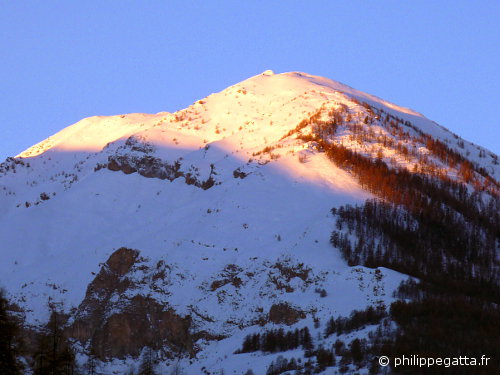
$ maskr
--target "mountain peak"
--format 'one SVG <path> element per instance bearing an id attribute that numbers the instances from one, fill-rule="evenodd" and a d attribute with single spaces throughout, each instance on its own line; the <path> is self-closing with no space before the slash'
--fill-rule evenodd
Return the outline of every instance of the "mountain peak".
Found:
<path id="1" fill-rule="evenodd" d="M 0 270 L 4 285 L 13 301 L 26 312 L 27 322 L 40 326 L 49 320 L 47 306 L 56 307 L 69 317 L 66 329 L 83 357 L 91 350 L 101 359 L 102 373 L 127 372 L 114 358 L 126 358 L 130 362 L 148 347 L 165 354 L 164 372 L 175 356 L 193 374 L 221 372 L 237 373 L 264 357 L 255 371 L 265 373 L 269 350 L 237 354 L 244 337 L 267 328 L 272 335 L 277 325 L 290 325 L 290 334 L 309 328 L 316 348 L 331 348 L 340 333 L 333 335 L 332 316 L 349 316 L 354 309 L 366 309 L 371 318 L 376 310 L 383 317 L 397 297 L 396 289 L 411 268 L 415 277 L 461 273 L 456 265 L 466 259 L 465 275 L 491 271 L 482 259 L 496 259 L 490 234 L 498 228 L 498 156 L 465 141 L 417 113 L 328 79 L 299 72 L 273 74 L 267 71 L 199 100 L 179 112 L 92 117 L 78 122 L 0 165 L 0 236 L 2 240 Z M 302 362 L 310 361 L 297 350 Z M 459 238 L 446 244 L 441 239 Z M 436 243 L 443 247 L 432 253 Z M 327 323 L 331 332 L 325 338 Z M 355 335 L 368 335 L 369 329 Z M 429 233 L 418 233 L 420 226 Z"/>
<path id="2" fill-rule="evenodd" d="M 293 153 L 300 149 L 289 145 L 293 138 L 286 138 L 297 127 L 305 122 L 310 125 L 300 130 L 300 134 L 312 134 L 314 121 L 329 122 L 334 113 L 342 112 L 348 123 L 364 122 L 362 126 L 371 128 L 371 132 L 378 132 L 378 137 L 387 136 L 394 138 L 393 131 L 384 124 L 391 117 L 402 125 L 401 132 L 407 132 L 415 137 L 421 133 L 444 144 L 454 152 L 466 158 L 472 154 L 473 162 L 494 176 L 499 174 L 495 156 L 486 150 L 462 140 L 456 135 L 414 111 L 357 90 L 337 81 L 301 72 L 291 72 L 276 74 L 269 69 L 261 74 L 254 76 L 195 102 L 188 107 L 173 113 L 143 114 L 133 114 L 114 116 L 97 116 L 85 119 L 61 131 L 18 155 L 19 158 L 31 158 L 49 153 L 56 153 L 55 157 L 74 161 L 74 154 L 95 154 L 92 160 L 106 158 L 114 150 L 123 150 L 123 145 L 129 142 L 144 144 L 155 150 L 155 156 L 161 159 L 165 157 L 171 161 L 209 145 L 215 145 L 232 154 L 236 152 L 249 158 L 267 148 Z M 367 152 L 368 148 L 374 150 L 380 146 L 376 138 L 362 145 L 352 142 L 353 132 L 346 127 L 344 134 L 338 133 L 336 141 L 356 149 L 365 148 L 365 154 L 374 157 L 374 152 Z M 413 165 L 410 159 L 405 161 L 401 159 L 397 163 L 407 167 Z"/>

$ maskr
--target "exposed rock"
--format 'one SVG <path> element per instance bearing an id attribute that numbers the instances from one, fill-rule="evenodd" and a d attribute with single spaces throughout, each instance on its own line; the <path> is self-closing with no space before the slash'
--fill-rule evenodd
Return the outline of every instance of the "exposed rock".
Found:
<path id="1" fill-rule="evenodd" d="M 295 289 L 289 284 L 292 279 L 297 278 L 301 279 L 304 283 L 304 285 L 308 285 L 312 283 L 312 278 L 310 277 L 310 273 L 311 269 L 306 267 L 301 263 L 295 264 L 288 259 L 284 259 L 277 262 L 271 267 L 278 272 L 269 272 L 269 281 L 273 283 L 278 290 L 283 290 L 288 293 L 292 293 Z"/>
<path id="2" fill-rule="evenodd" d="M 243 283 L 242 279 L 237 275 L 244 270 L 243 269 L 233 264 L 229 264 L 225 266 L 225 267 L 222 273 L 220 274 L 221 278 L 213 281 L 211 284 L 211 291 L 214 291 L 228 284 L 232 284 L 235 288 L 239 288 Z"/>
<path id="3" fill-rule="evenodd" d="M 289 262 L 277 262 L 274 266 L 274 268 L 278 269 L 288 282 L 293 278 L 297 277 L 303 280 L 303 281 L 307 281 L 309 276 L 310 268 L 306 268 L 303 264 L 293 265 L 289 264 Z"/>
<path id="4" fill-rule="evenodd" d="M 159 159 L 149 155 L 139 157 L 128 155 L 115 155 L 108 157 L 108 169 L 114 171 L 121 171 L 127 174 L 136 172 L 145 177 L 151 178 L 168 179 L 171 181 L 181 175 L 178 173 L 180 165 L 177 162 L 172 165 Z"/>
<path id="5" fill-rule="evenodd" d="M 141 267 L 136 264 L 140 262 L 139 251 L 125 248 L 120 248 L 111 255 L 87 289 L 86 296 L 78 308 L 72 324 L 68 330 L 68 335 L 84 344 L 91 343 L 96 354 L 100 359 L 115 358 L 123 358 L 128 355 L 139 356 L 143 347 L 148 346 L 154 349 L 167 348 L 172 352 L 194 355 L 193 339 L 190 332 L 191 320 L 190 316 L 182 317 L 171 308 L 162 304 L 150 297 L 139 294 L 130 296 L 129 292 L 135 288 L 133 279 L 127 274 Z"/>
<path id="6" fill-rule="evenodd" d="M 29 168 L 30 164 L 29 163 L 25 163 L 23 159 L 19 158 L 7 157 L 4 162 L 0 163 L 0 174 L 5 174 L 10 170 L 14 171 L 15 173 L 16 167 L 25 167 Z"/>
<path id="7" fill-rule="evenodd" d="M 125 275 L 136 261 L 139 255 L 139 251 L 126 248 L 122 247 L 114 252 L 109 258 L 106 263 L 108 267 L 108 271 L 117 275 L 121 276 Z M 100 275 L 107 270 L 102 269 L 99 275 Z"/>
<path id="8" fill-rule="evenodd" d="M 240 168 L 238 168 L 233 171 L 233 177 L 236 178 L 244 179 L 245 178 L 248 176 L 248 173 L 246 173 L 240 170 Z"/>
<path id="9" fill-rule="evenodd" d="M 283 324 L 290 325 L 294 324 L 298 321 L 306 317 L 305 313 L 297 308 L 293 307 L 287 303 L 279 303 L 272 305 L 269 311 L 269 321 L 278 324 Z"/>
<path id="10" fill-rule="evenodd" d="M 149 178 L 157 178 L 172 181 L 179 177 L 184 177 L 186 184 L 195 186 L 207 190 L 217 183 L 213 177 L 216 173 L 212 164 L 209 177 L 205 180 L 200 180 L 198 176 L 191 172 L 186 172 L 180 171 L 181 165 L 179 161 L 171 164 L 153 156 L 147 155 L 141 157 L 126 155 L 114 155 L 108 157 L 107 168 L 112 171 L 121 171 L 126 174 L 130 174 L 136 172 L 142 176 Z"/>
<path id="11" fill-rule="evenodd" d="M 107 166 L 109 170 L 114 171 L 120 171 L 122 167 L 121 166 L 116 160 L 112 158 L 108 158 L 108 162 Z M 102 167 L 98 169 L 96 170 L 98 170 L 102 168 Z"/>
<path id="12" fill-rule="evenodd" d="M 170 308 L 164 311 L 164 307 L 154 300 L 143 296 L 137 295 L 130 300 L 122 311 L 112 315 L 101 323 L 100 327 L 93 333 L 92 340 L 98 354 L 101 358 L 123 357 L 130 355 L 135 357 L 139 356 L 143 347 L 147 346 L 157 350 L 167 346 L 173 353 L 184 353 L 194 355 L 193 342 L 189 329 L 191 324 L 191 317 L 181 317 Z"/>

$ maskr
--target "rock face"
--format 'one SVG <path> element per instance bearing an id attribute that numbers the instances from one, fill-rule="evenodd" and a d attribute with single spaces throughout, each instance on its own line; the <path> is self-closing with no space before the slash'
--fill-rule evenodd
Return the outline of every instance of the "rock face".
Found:
<path id="1" fill-rule="evenodd" d="M 213 176 L 216 175 L 213 164 L 211 167 L 210 174 L 206 180 L 202 180 L 193 172 L 184 172 L 180 170 L 181 165 L 179 160 L 172 164 L 165 162 L 160 159 L 148 155 L 140 157 L 125 155 L 119 156 L 110 156 L 108 159 L 107 168 L 112 171 L 121 171 L 126 174 L 136 173 L 148 178 L 155 178 L 172 181 L 179 177 L 184 177 L 186 184 L 195 186 L 206 190 L 217 184 Z"/>
<path id="2" fill-rule="evenodd" d="M 189 316 L 184 318 L 177 315 L 173 309 L 166 309 L 154 300 L 143 296 L 135 296 L 128 303 L 121 312 L 115 313 L 102 322 L 99 329 L 95 330 L 92 337 L 93 344 L 97 349 L 97 354 L 102 358 L 123 357 L 127 355 L 138 356 L 142 348 L 147 346 L 156 350 L 168 347 L 173 353 L 184 353 L 193 354 L 193 344 L 189 331 L 191 320 Z"/>
<path id="3" fill-rule="evenodd" d="M 140 260 L 139 251 L 126 248 L 120 248 L 113 253 L 102 267 L 100 272 L 89 286 L 85 298 L 79 307 L 69 333 L 71 337 L 75 338 L 83 344 L 91 346 L 96 356 L 101 359 L 112 358 L 122 358 L 128 355 L 139 356 L 143 347 L 147 346 L 155 349 L 168 348 L 171 353 L 182 353 L 193 355 L 194 351 L 192 337 L 190 332 L 191 318 L 179 316 L 172 308 L 162 305 L 152 298 L 141 295 L 130 295 L 126 292 L 134 288 L 134 282 L 128 275 Z"/>
<path id="4" fill-rule="evenodd" d="M 100 273 L 96 278 L 96 282 L 99 280 L 105 279 L 107 277 L 105 275 L 110 273 L 116 276 L 124 276 L 130 269 L 136 261 L 139 255 L 139 251 L 126 248 L 120 248 L 113 253 L 109 258 L 106 263 L 108 270 L 102 269 Z"/>
<path id="5" fill-rule="evenodd" d="M 293 307 L 287 303 L 279 303 L 271 306 L 269 313 L 269 321 L 276 324 L 283 324 L 290 325 L 294 324 L 300 320 L 305 318 L 305 313 L 298 309 Z"/>
<path id="6" fill-rule="evenodd" d="M 171 181 L 183 174 L 179 172 L 179 164 L 175 163 L 172 165 L 161 160 L 148 155 L 140 157 L 131 157 L 127 155 L 121 155 L 119 156 L 110 156 L 108 159 L 108 169 L 112 171 L 121 171 L 126 174 L 130 174 L 136 172 L 145 177 L 152 178 L 167 179 Z"/>

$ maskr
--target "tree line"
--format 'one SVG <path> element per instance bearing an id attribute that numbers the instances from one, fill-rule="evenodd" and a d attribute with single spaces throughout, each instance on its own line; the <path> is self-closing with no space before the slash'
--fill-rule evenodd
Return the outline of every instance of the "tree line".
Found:
<path id="1" fill-rule="evenodd" d="M 277 352 L 282 352 L 295 349 L 301 347 L 304 349 L 308 349 L 312 348 L 312 339 L 308 327 L 303 327 L 305 328 L 292 330 L 285 332 L 284 328 L 266 330 L 264 333 L 256 333 L 248 335 L 244 338 L 241 349 L 238 350 L 234 353 L 245 353 L 259 351 L 274 353 Z"/>

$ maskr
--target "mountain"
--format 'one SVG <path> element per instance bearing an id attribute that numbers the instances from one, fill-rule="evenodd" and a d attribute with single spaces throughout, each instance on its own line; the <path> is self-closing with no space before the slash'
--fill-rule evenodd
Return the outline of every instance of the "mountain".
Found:
<path id="1" fill-rule="evenodd" d="M 0 282 L 30 333 L 44 326 L 55 310 L 62 318 L 65 337 L 69 338 L 81 364 L 94 357 L 101 373 L 124 373 L 152 350 L 162 374 L 174 369 L 190 374 L 243 373 L 251 368 L 256 374 L 279 373 L 295 358 L 295 367 L 304 371 L 315 366 L 318 372 L 368 370 L 369 362 L 348 358 L 381 324 L 405 327 L 396 314 L 410 298 L 402 292 L 419 289 L 412 279 L 426 285 L 441 285 L 444 291 L 421 290 L 435 299 L 459 295 L 469 302 L 497 312 L 500 168 L 497 155 L 462 138 L 417 113 L 331 80 L 298 72 L 278 74 L 268 71 L 205 98 L 176 113 L 138 114 L 88 118 L 66 128 L 0 165 Z M 277 351 L 278 338 L 291 331 L 290 343 L 297 328 L 297 343 Z M 337 348 L 335 366 L 328 356 L 336 340 L 352 351 Z M 262 347 L 270 334 L 275 336 L 271 349 Z"/>

